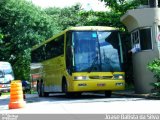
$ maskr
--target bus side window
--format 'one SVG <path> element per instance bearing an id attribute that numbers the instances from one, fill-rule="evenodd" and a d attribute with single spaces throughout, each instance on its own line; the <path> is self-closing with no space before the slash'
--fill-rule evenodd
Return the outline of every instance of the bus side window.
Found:
<path id="1" fill-rule="evenodd" d="M 71 50 L 72 46 L 72 33 L 71 32 L 67 32 L 66 37 L 66 66 L 69 74 L 73 73 L 72 72 L 72 48 Z"/>
<path id="2" fill-rule="evenodd" d="M 64 50 L 63 52 L 64 48 L 63 50 L 64 46 L 64 43 L 63 45 L 64 42 L 63 43 L 64 38 L 64 35 L 63 35 L 59 36 L 59 37 L 54 39 L 51 41 L 47 43 L 46 48 L 46 59 L 50 59 L 56 57 L 57 57 L 63 54 Z"/>
<path id="3" fill-rule="evenodd" d="M 32 52 L 31 56 L 32 58 L 32 63 L 35 63 L 40 62 L 44 60 L 45 60 L 45 46 L 42 46 Z"/>

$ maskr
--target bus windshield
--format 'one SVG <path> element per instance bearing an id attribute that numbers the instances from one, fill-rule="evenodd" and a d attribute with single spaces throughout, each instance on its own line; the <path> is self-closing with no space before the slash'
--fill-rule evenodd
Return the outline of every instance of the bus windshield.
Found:
<path id="1" fill-rule="evenodd" d="M 92 72 L 90 71 L 99 72 L 108 72 L 121 71 L 119 47 L 118 41 L 119 43 L 118 31 L 74 31 L 72 35 L 72 44 L 74 49 L 73 50 L 73 63 L 74 71 L 77 72 Z"/>

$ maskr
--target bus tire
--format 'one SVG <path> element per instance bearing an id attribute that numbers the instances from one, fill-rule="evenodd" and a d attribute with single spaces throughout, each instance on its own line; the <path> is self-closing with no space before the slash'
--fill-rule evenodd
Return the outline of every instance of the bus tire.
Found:
<path id="1" fill-rule="evenodd" d="M 42 97 L 48 97 L 49 95 L 49 93 L 48 92 L 44 92 L 44 83 L 41 84 L 41 89 Z"/>
<path id="2" fill-rule="evenodd" d="M 82 92 L 77 92 L 73 93 L 76 95 L 73 96 L 77 97 L 81 97 Z"/>
<path id="3" fill-rule="evenodd" d="M 38 83 L 37 90 L 39 97 L 42 97 L 42 83 L 39 81 Z"/>
<path id="4" fill-rule="evenodd" d="M 110 98 L 112 94 L 112 91 L 105 91 L 105 96 L 106 98 Z"/>
<path id="5" fill-rule="evenodd" d="M 68 88 L 66 80 L 63 80 L 62 86 L 62 90 L 65 94 L 65 96 L 69 98 L 73 96 L 73 93 L 69 92 L 68 93 Z"/>
<path id="6" fill-rule="evenodd" d="M 40 80 L 37 80 L 36 89 L 37 93 L 38 91 L 38 89 L 39 85 L 38 87 L 39 81 Z"/>

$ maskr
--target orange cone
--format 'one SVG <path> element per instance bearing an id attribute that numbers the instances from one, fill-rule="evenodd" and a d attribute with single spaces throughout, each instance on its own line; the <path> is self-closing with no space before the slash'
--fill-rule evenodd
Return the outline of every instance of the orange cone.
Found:
<path id="1" fill-rule="evenodd" d="M 22 84 L 20 80 L 16 80 L 11 82 L 10 95 L 10 102 L 8 106 L 9 106 L 9 109 L 16 109 L 25 107 L 26 102 L 24 100 L 23 95 Z"/>

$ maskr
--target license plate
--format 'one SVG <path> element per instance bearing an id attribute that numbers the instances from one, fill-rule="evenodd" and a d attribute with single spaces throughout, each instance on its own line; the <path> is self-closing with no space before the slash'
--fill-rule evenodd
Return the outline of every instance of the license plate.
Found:
<path id="1" fill-rule="evenodd" d="M 105 83 L 101 83 L 97 84 L 97 86 L 101 87 L 105 86 Z"/>

